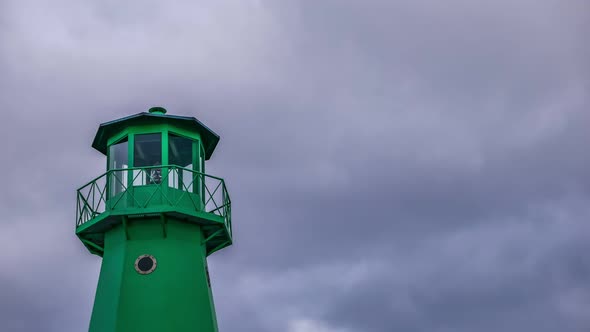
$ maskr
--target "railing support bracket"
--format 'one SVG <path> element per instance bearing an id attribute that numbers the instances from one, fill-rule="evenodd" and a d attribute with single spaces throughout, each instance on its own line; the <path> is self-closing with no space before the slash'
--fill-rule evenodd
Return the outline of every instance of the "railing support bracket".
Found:
<path id="1" fill-rule="evenodd" d="M 104 248 L 101 247 L 92 242 L 85 239 L 81 239 L 82 242 L 87 245 L 103 253 L 104 253 Z"/>
<path id="2" fill-rule="evenodd" d="M 202 241 L 202 244 L 204 244 L 211 240 L 212 239 L 216 236 L 220 234 L 224 230 L 221 228 L 219 229 L 213 233 L 208 237 Z"/>

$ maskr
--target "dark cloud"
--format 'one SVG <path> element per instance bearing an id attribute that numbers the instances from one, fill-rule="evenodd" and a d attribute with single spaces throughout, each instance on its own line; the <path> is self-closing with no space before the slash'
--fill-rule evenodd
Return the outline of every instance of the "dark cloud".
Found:
<path id="1" fill-rule="evenodd" d="M 88 323 L 101 261 L 85 252 L 73 234 L 74 190 L 105 170 L 103 157 L 89 147 L 98 124 L 163 104 L 173 114 L 196 116 L 223 136 L 207 172 L 226 178 L 232 196 L 236 244 L 209 258 L 220 329 L 226 331 L 349 332 L 368 331 L 586 331 L 590 326 L 586 309 L 590 303 L 588 244 L 589 155 L 587 151 L 590 63 L 588 3 L 584 1 L 530 0 L 477 3 L 469 1 L 267 1 L 137 2 L 75 2 L 63 0 L 45 4 L 28 1 L 0 2 L 0 84 L 2 171 L 0 242 L 1 324 L 6 331 L 81 331 Z"/>

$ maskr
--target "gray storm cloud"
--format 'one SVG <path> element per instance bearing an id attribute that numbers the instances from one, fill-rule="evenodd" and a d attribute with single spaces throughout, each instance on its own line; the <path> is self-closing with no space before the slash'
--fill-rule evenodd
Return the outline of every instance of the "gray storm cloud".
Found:
<path id="1" fill-rule="evenodd" d="M 209 258 L 220 331 L 357 332 L 420 331 L 587 331 L 590 327 L 590 281 L 589 238 L 590 155 L 588 151 L 590 48 L 585 40 L 590 28 L 590 7 L 586 1 L 526 0 L 478 3 L 470 1 L 208 1 L 167 3 L 159 1 L 95 2 L 59 0 L 49 3 L 7 0 L 0 3 L 0 137 L 2 186 L 0 190 L 0 264 L 0 331 L 82 331 L 87 329 L 101 260 L 87 253 L 74 235 L 75 189 L 103 172 L 106 160 L 89 146 L 98 124 L 163 104 L 171 114 L 195 116 L 221 135 L 221 142 L 208 166 L 208 172 L 225 178 L 232 196 L 236 244 Z"/>

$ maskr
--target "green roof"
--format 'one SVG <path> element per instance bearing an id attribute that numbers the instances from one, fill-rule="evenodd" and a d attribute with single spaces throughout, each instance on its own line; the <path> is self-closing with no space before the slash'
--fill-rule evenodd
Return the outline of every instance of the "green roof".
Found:
<path id="1" fill-rule="evenodd" d="M 104 123 L 99 126 L 98 130 L 93 142 L 92 147 L 106 155 L 107 153 L 107 145 L 108 139 L 122 130 L 131 126 L 161 124 L 170 124 L 196 131 L 200 134 L 205 150 L 205 159 L 209 159 L 219 141 L 220 137 L 214 132 L 194 117 L 168 115 L 158 112 L 142 112 L 137 114 Z"/>

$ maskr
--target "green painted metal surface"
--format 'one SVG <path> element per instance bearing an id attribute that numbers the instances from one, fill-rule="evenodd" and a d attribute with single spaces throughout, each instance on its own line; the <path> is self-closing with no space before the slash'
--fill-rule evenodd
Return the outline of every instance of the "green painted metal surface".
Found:
<path id="1" fill-rule="evenodd" d="M 204 173 L 204 163 L 217 143 L 219 137 L 195 119 L 170 116 L 161 108 L 152 108 L 149 112 L 100 125 L 94 147 L 107 155 L 107 171 L 83 186 L 77 191 L 76 234 L 90 252 L 102 257 L 101 270 L 89 330 L 93 332 L 158 331 L 192 331 L 213 332 L 218 330 L 207 266 L 207 256 L 232 244 L 231 201 L 224 180 Z"/>

